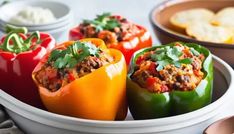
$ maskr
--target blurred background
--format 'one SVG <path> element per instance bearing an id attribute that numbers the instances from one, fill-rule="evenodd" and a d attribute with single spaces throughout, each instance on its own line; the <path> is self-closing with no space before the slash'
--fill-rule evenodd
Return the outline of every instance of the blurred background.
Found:
<path id="1" fill-rule="evenodd" d="M 149 15 L 154 6 L 165 0 L 114 0 L 55 0 L 66 4 L 72 9 L 73 13 L 73 22 L 70 27 L 73 27 L 78 24 L 78 23 L 84 19 L 90 19 L 95 18 L 96 14 L 100 14 L 104 12 L 110 12 L 114 14 L 119 14 L 133 21 L 138 24 L 145 26 L 151 33 L 153 35 L 153 30 L 150 24 L 149 17 Z M 153 36 L 153 39 L 154 44 L 159 44 L 159 43 L 155 36 Z M 63 36 L 59 41 L 63 41 L 67 40 L 67 36 Z M 0 0 L 0 4 L 1 3 L 5 0 Z M 31 0 L 26 0 L 29 1 L 33 1 Z M 10 0 L 13 1 L 15 0 Z M 41 0 L 36 0 L 39 1 Z"/>

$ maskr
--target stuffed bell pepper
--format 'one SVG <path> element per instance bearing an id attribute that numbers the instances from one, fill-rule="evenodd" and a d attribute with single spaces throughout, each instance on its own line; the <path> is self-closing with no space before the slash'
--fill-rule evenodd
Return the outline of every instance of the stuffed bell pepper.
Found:
<path id="1" fill-rule="evenodd" d="M 50 50 L 55 46 L 55 39 L 50 35 L 46 33 L 41 33 L 37 31 L 29 34 L 26 28 L 20 28 L 11 26 L 7 26 L 7 30 L 9 33 L 5 36 L 1 38 L 0 43 L 0 89 L 5 91 L 11 95 L 24 102 L 31 105 L 42 108 L 42 104 L 38 93 L 37 88 L 32 79 L 31 74 L 33 70 L 43 56 Z"/>
<path id="2" fill-rule="evenodd" d="M 69 37 L 72 40 L 78 40 L 84 38 L 99 38 L 103 40 L 104 40 L 108 48 L 112 48 L 120 50 L 124 55 L 127 63 L 128 64 L 130 60 L 133 53 L 139 49 L 152 46 L 152 40 L 150 35 L 148 31 L 143 27 L 139 25 L 135 24 L 120 16 L 116 16 L 112 15 L 109 13 L 103 13 L 105 14 L 99 15 L 93 20 L 84 20 L 81 24 L 74 28 L 70 30 Z"/>
<path id="3" fill-rule="evenodd" d="M 65 115 L 88 119 L 101 120 L 123 120 L 125 117 L 127 112 L 126 97 L 126 65 L 124 57 L 120 51 L 113 49 L 107 49 L 104 42 L 99 39 L 90 38 L 77 41 L 70 41 L 62 44 L 55 48 L 52 52 L 47 54 L 41 61 L 34 70 L 32 76 L 38 87 L 41 98 L 44 104 L 49 111 Z"/>
<path id="4" fill-rule="evenodd" d="M 177 43 L 172 43 L 172 44 L 149 48 L 143 49 L 135 53 L 131 61 L 130 70 L 127 77 L 127 95 L 129 106 L 130 111 L 134 119 L 150 119 L 175 115 L 190 112 L 203 107 L 210 103 L 212 98 L 213 72 L 212 57 L 210 52 L 205 48 L 201 46 L 194 44 Z"/>

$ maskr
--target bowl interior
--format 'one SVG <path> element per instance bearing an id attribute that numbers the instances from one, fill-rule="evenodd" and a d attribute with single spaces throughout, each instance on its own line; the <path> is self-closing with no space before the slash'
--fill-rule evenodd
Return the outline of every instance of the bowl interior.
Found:
<path id="1" fill-rule="evenodd" d="M 172 15 L 173 15 L 177 12 L 189 9 L 198 8 L 204 8 L 209 9 L 215 12 L 215 13 L 220 10 L 226 7 L 229 7 L 234 6 L 234 2 L 233 1 L 225 0 L 226 1 L 220 0 L 171 0 L 162 3 L 154 8 L 151 15 L 151 19 L 152 23 L 161 29 L 171 34 L 176 37 L 181 37 L 177 39 L 181 39 L 194 42 L 203 43 L 205 42 L 207 44 L 222 44 L 222 46 L 234 48 L 232 45 L 223 43 L 211 43 L 203 41 L 198 41 L 190 37 L 185 35 L 185 31 L 180 31 L 176 30 L 174 26 L 170 23 L 170 19 Z"/>
<path id="2" fill-rule="evenodd" d="M 123 133 L 146 133 L 159 133 L 170 132 L 164 134 L 171 134 L 175 132 L 181 133 L 184 132 L 189 132 L 194 129 L 193 133 L 200 133 L 210 124 L 212 120 L 209 120 L 220 112 L 222 112 L 224 104 L 227 104 L 229 98 L 233 91 L 230 89 L 234 86 L 233 79 L 233 71 L 229 65 L 228 65 L 220 59 L 214 56 L 215 73 L 213 98 L 212 103 L 200 109 L 188 113 L 175 116 L 168 117 L 155 119 L 145 120 L 132 120 L 130 113 L 126 121 L 105 121 L 89 120 L 71 117 L 56 114 L 42 110 L 36 108 L 28 105 L 16 99 L 4 92 L 0 90 L 0 101 L 10 115 L 22 129 L 29 133 L 35 131 L 43 132 L 43 127 L 47 127 L 50 131 L 57 131 L 55 130 L 51 130 L 57 128 L 62 129 L 66 129 L 67 133 L 72 131 L 90 133 L 110 133 L 114 132 Z M 28 127 L 32 121 L 37 127 Z M 199 127 L 194 124 L 202 124 Z"/>
<path id="3" fill-rule="evenodd" d="M 45 8 L 50 9 L 53 13 L 57 19 L 55 22 L 47 23 L 49 24 L 44 24 L 36 25 L 37 26 L 49 25 L 50 24 L 59 23 L 66 20 L 69 17 L 70 13 L 70 9 L 67 5 L 54 1 L 14 1 L 16 2 L 12 2 L 1 7 L 0 10 L 1 14 L 0 15 L 0 19 L 2 22 L 3 23 L 7 23 L 12 24 L 8 22 L 8 21 L 21 10 L 25 7 L 28 6 L 33 6 Z M 23 25 L 26 26 L 36 26 L 34 25 L 30 25 L 31 24 L 27 25 Z M 17 26 L 23 26 L 18 24 L 17 24 Z M 12 12 L 13 11 L 15 12 Z"/>

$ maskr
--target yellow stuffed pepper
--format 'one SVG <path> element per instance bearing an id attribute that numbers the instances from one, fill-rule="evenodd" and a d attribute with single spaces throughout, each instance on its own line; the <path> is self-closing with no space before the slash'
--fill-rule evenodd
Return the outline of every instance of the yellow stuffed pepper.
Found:
<path id="1" fill-rule="evenodd" d="M 34 70 L 32 76 L 34 81 L 38 87 L 41 99 L 48 110 L 55 113 L 88 119 L 101 120 L 121 120 L 125 119 L 127 113 L 126 94 L 126 75 L 127 71 L 124 57 L 120 51 L 112 49 L 107 49 L 104 42 L 99 39 L 90 38 L 77 41 L 71 41 L 63 43 L 45 56 L 43 58 Z"/>

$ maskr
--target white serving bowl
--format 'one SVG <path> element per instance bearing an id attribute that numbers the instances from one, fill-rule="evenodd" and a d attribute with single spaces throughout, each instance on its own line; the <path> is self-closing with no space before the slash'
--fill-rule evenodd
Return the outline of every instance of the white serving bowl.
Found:
<path id="1" fill-rule="evenodd" d="M 73 24 L 73 17 L 69 19 L 70 20 L 65 21 L 62 23 L 55 24 L 54 26 L 48 27 L 36 27 L 38 26 L 32 27 L 27 27 L 27 28 L 29 32 L 38 31 L 52 31 L 60 29 L 65 27 L 72 26 Z M 0 24 L 0 32 L 1 30 L 4 34 L 5 30 L 5 24 Z"/>
<path id="2" fill-rule="evenodd" d="M 60 43 L 68 40 L 69 29 L 72 27 L 72 23 L 71 25 L 70 23 L 62 27 L 55 29 L 47 30 L 43 31 L 45 30 L 40 30 L 40 32 L 43 32 L 51 34 L 55 39 L 58 44 Z M 34 30 L 30 31 L 29 29 L 29 33 L 30 32 L 36 31 Z"/>
<path id="3" fill-rule="evenodd" d="M 36 30 L 32 29 L 34 30 L 28 28 L 28 32 L 32 32 L 37 31 L 48 33 L 52 35 L 55 39 L 57 43 L 62 42 L 68 40 L 69 29 L 73 26 L 73 23 L 69 23 L 71 22 L 68 23 L 65 25 L 61 27 L 53 29 L 44 29 L 40 30 L 34 29 Z M 4 35 L 5 31 L 4 33 L 5 30 L 0 27 L 0 33 L 3 34 L 2 36 Z"/>
<path id="4" fill-rule="evenodd" d="M 25 26 L 23 27 L 28 27 L 26 28 L 30 31 L 34 31 L 39 30 L 37 31 L 50 30 L 56 29 L 69 25 L 67 24 L 71 24 L 73 21 L 73 17 L 70 17 L 69 19 L 60 23 L 56 23 L 52 25 L 37 26 L 37 25 L 29 27 L 30 26 Z M 0 21 L 0 27 L 1 31 L 4 31 L 5 26 L 10 23 L 1 23 Z M 24 25 L 15 25 L 13 26 L 21 27 Z"/>
<path id="5" fill-rule="evenodd" d="M 60 24 L 70 19 L 72 15 L 71 9 L 66 5 L 62 3 L 54 1 L 14 1 L 0 7 L 0 23 L 5 24 L 11 24 L 17 26 L 25 26 L 29 28 L 32 27 L 49 27 Z M 45 8 L 50 9 L 53 13 L 57 19 L 53 22 L 45 24 L 39 24 L 35 25 L 31 24 L 23 24 L 25 25 L 18 24 L 14 24 L 8 21 L 14 16 L 21 10 L 27 6 L 33 6 Z"/>
<path id="6" fill-rule="evenodd" d="M 4 33 L 6 24 L 11 24 L 18 27 L 27 27 L 28 31 L 31 32 L 37 31 L 44 32 L 51 34 L 56 40 L 57 42 L 61 42 L 66 40 L 69 38 L 65 38 L 68 36 L 68 31 L 71 27 L 73 24 L 73 17 L 74 17 L 70 8 L 70 7 L 65 4 L 59 2 L 53 1 L 47 1 L 43 0 L 45 1 L 14 1 L 4 5 L 0 7 L 0 30 Z M 13 24 L 9 22 L 9 19 L 16 14 L 23 8 L 27 6 L 33 6 L 45 8 L 50 9 L 53 13 L 57 19 L 56 21 L 51 23 L 45 24 L 33 25 L 27 24 L 23 25 L 19 24 Z"/>
<path id="7" fill-rule="evenodd" d="M 175 116 L 156 119 L 144 120 L 132 120 L 130 113 L 128 116 L 128 120 L 122 121 L 100 121 L 83 119 L 65 116 L 56 114 L 42 110 L 36 108 L 28 105 L 16 99 L 4 92 L 5 91 L 0 90 L 0 102 L 5 108 L 7 112 L 10 116 L 17 124 L 21 129 L 27 133 L 40 134 L 44 133 L 53 134 L 73 134 L 77 133 L 82 134 L 94 133 L 105 134 L 128 134 L 132 133 L 157 134 L 183 134 L 181 133 L 188 134 L 201 134 L 204 129 L 213 122 L 217 119 L 217 115 L 225 110 L 224 106 L 228 105 L 231 101 L 230 100 L 234 93 L 234 76 L 232 68 L 226 63 L 218 57 L 214 56 L 215 77 L 213 99 L 212 103 L 200 109 L 188 113 Z"/>

